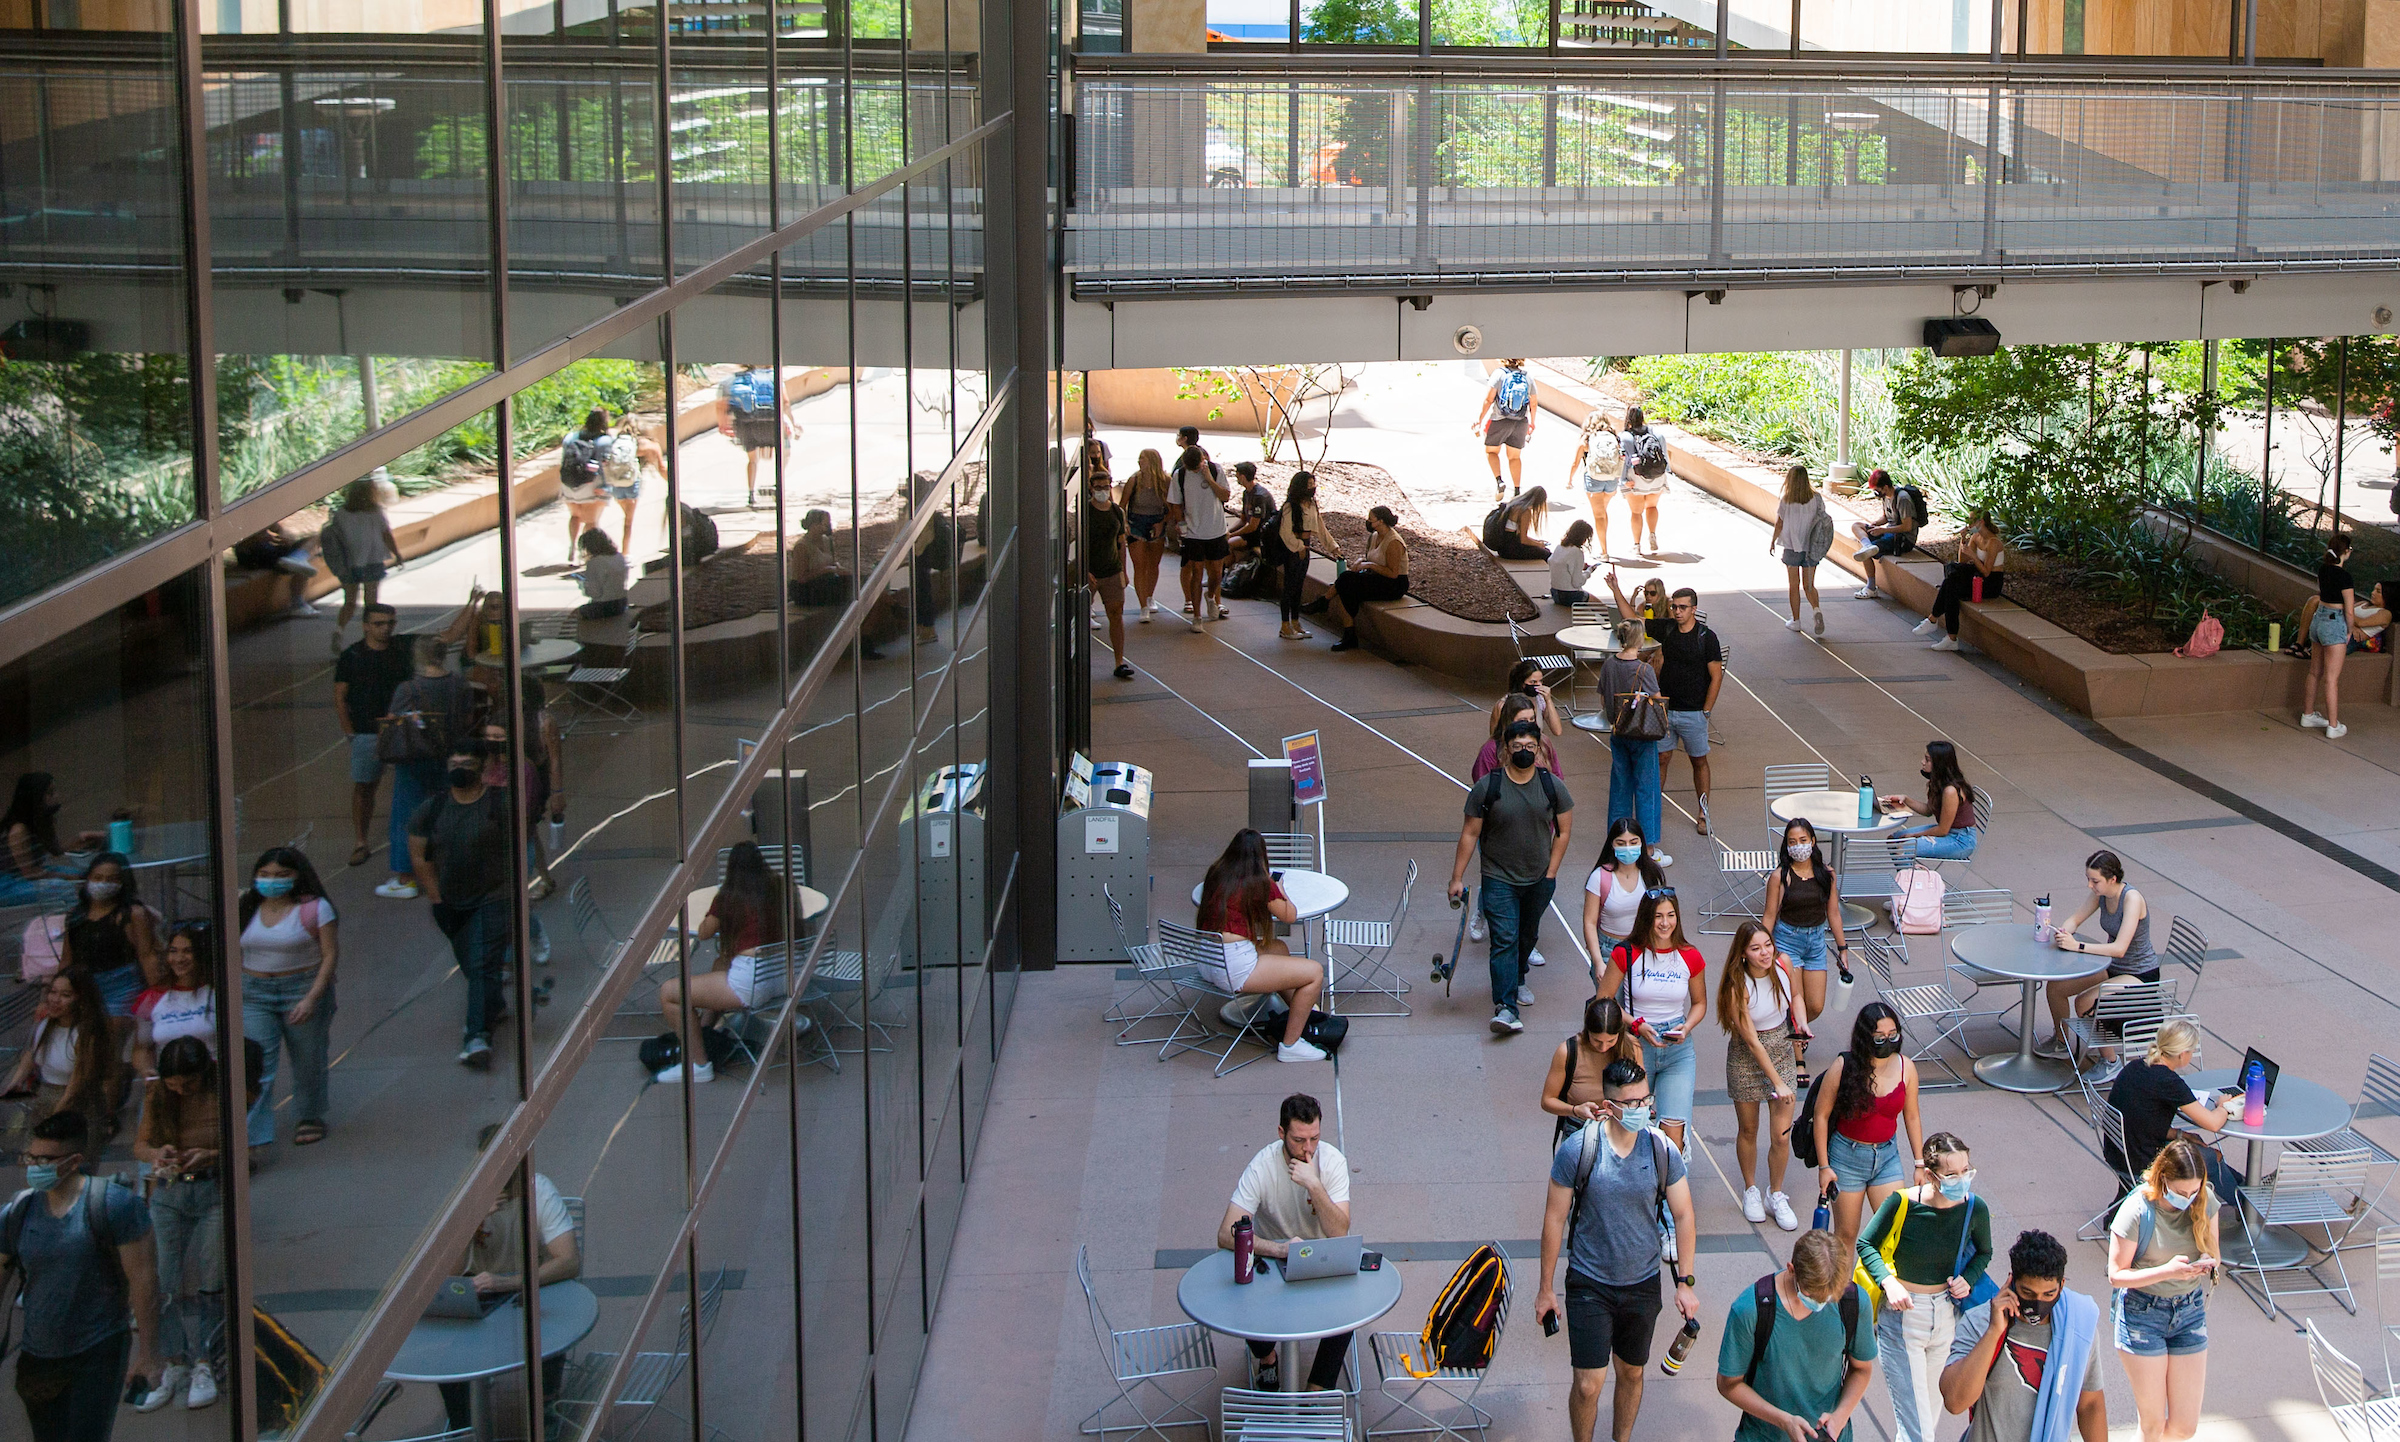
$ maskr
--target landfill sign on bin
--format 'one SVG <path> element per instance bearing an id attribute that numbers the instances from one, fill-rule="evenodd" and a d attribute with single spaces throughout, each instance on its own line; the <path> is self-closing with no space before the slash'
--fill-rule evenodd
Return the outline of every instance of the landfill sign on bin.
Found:
<path id="1" fill-rule="evenodd" d="M 1302 806 L 1324 802 L 1327 796 L 1327 786 L 1322 764 L 1319 732 L 1312 731 L 1282 738 L 1282 749 L 1290 768 L 1295 803 Z"/>

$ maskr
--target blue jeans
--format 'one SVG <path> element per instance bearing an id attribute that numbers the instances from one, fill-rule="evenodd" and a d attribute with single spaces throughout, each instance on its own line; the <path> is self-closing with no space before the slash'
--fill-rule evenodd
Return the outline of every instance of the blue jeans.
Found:
<path id="1" fill-rule="evenodd" d="M 213 1362 L 222 1331 L 225 1281 L 222 1260 L 222 1196 L 219 1179 L 213 1177 L 164 1183 L 153 1189 L 149 1202 L 156 1241 L 160 1315 L 159 1355 L 167 1361 Z"/>
<path id="2" fill-rule="evenodd" d="M 503 893 L 465 906 L 437 902 L 432 909 L 435 922 L 449 940 L 468 991 L 464 1036 L 489 1038 L 493 1018 L 503 1007 L 502 975 L 510 954 L 511 909 L 508 897 Z"/>
<path id="3" fill-rule="evenodd" d="M 324 1122 L 329 1114 L 329 1032 L 336 1001 L 331 986 L 305 1022 L 295 1024 L 288 1019 L 291 1008 L 306 996 L 316 977 L 314 967 L 270 976 L 245 972 L 243 979 L 243 1034 L 263 1051 L 258 1100 L 248 1114 L 247 1144 L 261 1147 L 277 1140 L 272 1097 L 279 1070 L 279 1055 L 287 1046 L 294 1073 L 292 1084 L 298 1120 Z"/>
<path id="4" fill-rule="evenodd" d="M 1651 1084 L 1657 1116 L 1660 1120 L 1688 1122 L 1691 1118 L 1695 1096 L 1697 1066 L 1696 1040 L 1688 1039 L 1672 1045 L 1660 1045 L 1642 1041 L 1643 1063 Z"/>
<path id="5" fill-rule="evenodd" d="M 1485 875 L 1478 903 L 1489 927 L 1489 963 L 1495 1008 L 1517 1009 L 1516 995 L 1535 947 L 1542 916 L 1556 889 L 1555 879 L 1547 878 L 1523 886 Z"/>
<path id="6" fill-rule="evenodd" d="M 1645 842 L 1655 847 L 1662 837 L 1662 794 L 1659 759 L 1659 742 L 1610 738 L 1611 767 L 1607 819 L 1609 826 L 1626 817 L 1633 817 L 1642 830 Z"/>
<path id="7" fill-rule="evenodd" d="M 408 822 L 416 810 L 442 787 L 442 761 L 394 763 L 391 813 L 387 831 L 388 847 L 387 865 L 393 874 L 411 876 Z"/>
<path id="8" fill-rule="evenodd" d="M 1901 849 L 1902 856 L 1933 860 L 1960 860 L 1972 858 L 1978 837 L 1978 828 L 1953 828 L 1944 836 L 1932 836 L 1919 833 L 1897 833 L 1895 839 L 1910 843 Z"/>

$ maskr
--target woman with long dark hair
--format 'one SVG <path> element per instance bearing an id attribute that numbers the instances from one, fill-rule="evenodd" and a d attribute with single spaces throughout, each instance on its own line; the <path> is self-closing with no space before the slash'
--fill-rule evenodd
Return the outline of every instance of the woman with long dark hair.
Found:
<path id="1" fill-rule="evenodd" d="M 163 1409 L 182 1392 L 187 1408 L 203 1408 L 217 1399 L 218 1387 L 212 1367 L 224 1315 L 222 1246 L 221 1127 L 216 1059 L 198 1039 L 186 1036 L 169 1041 L 159 1053 L 157 1075 L 146 1091 L 134 1152 L 151 1167 L 148 1201 L 154 1225 L 161 1335 L 155 1352 L 166 1362 L 153 1386 L 135 1398 L 136 1411 Z"/>
<path id="2" fill-rule="evenodd" d="M 2355 583 L 2348 566 L 2352 542 L 2339 532 L 2331 536 L 2318 569 L 2318 599 L 2309 624 L 2310 657 L 2301 727 L 2325 729 L 2328 740 L 2340 739 L 2349 729 L 2339 719 L 2339 685 L 2349 641 L 2361 635 L 2355 617 L 2357 602 Z M 2323 711 L 2312 709 L 2321 695 Z"/>
<path id="3" fill-rule="evenodd" d="M 1685 1135 L 1696 1095 L 1696 1041 L 1692 1034 L 1708 1012 L 1704 958 L 1683 934 L 1675 889 L 1655 885 L 1644 891 L 1628 941 L 1613 948 L 1595 990 L 1601 995 L 1617 995 L 1643 1048 L 1643 1063 L 1651 1080 L 1659 1126 L 1677 1146 L 1688 1150 Z"/>
<path id="4" fill-rule="evenodd" d="M 1610 821 L 1600 853 L 1584 886 L 1583 931 L 1586 950 L 1597 981 L 1596 966 L 1632 936 L 1643 896 L 1652 889 L 1665 887 L 1664 873 L 1658 865 L 1638 823 L 1631 816 L 1620 816 Z"/>
<path id="5" fill-rule="evenodd" d="M 1800 997 L 1790 958 L 1780 952 L 1772 932 L 1758 921 L 1745 919 L 1735 928 L 1715 1000 L 1718 1019 L 1728 1038 L 1726 1070 L 1728 1094 L 1736 1110 L 1736 1154 L 1744 1186 L 1743 1213 L 1749 1222 L 1765 1221 L 1770 1213 L 1781 1230 L 1797 1231 L 1798 1222 L 1782 1184 L 1790 1156 L 1789 1134 L 1798 1094 L 1794 1038 L 1803 1028 Z M 1765 1190 L 1759 1186 L 1757 1133 L 1762 1103 L 1767 1109 L 1769 1143 Z"/>
<path id="6" fill-rule="evenodd" d="M 121 1097 L 113 1032 L 100 992 L 88 973 L 69 968 L 46 978 L 35 1012 L 33 1028 L 1 1093 L 32 1097 L 19 1125 L 25 1128 L 57 1111 L 74 1110 L 84 1114 L 94 1146 L 112 1132 Z"/>
<path id="7" fill-rule="evenodd" d="M 1203 968 L 1210 981 L 1229 993 L 1281 995 L 1289 1009 L 1277 1058 L 1285 1062 L 1324 1060 L 1326 1054 L 1303 1036 L 1307 1018 L 1322 988 L 1323 970 L 1315 960 L 1293 957 L 1273 930 L 1275 922 L 1296 923 L 1299 913 L 1273 878 L 1263 836 L 1254 829 L 1239 830 L 1204 876 L 1195 929 L 1218 934 L 1223 944 L 1222 966 Z"/>
<path id="8" fill-rule="evenodd" d="M 1587 1000 L 1581 1030 L 1563 1040 L 1554 1052 L 1542 1090 L 1540 1106 L 1555 1117 L 1553 1149 L 1586 1122 L 1600 1119 L 1606 1107 L 1601 1076 L 1609 1064 L 1620 1059 L 1639 1064 L 1640 1051 L 1619 1001 L 1613 996 L 1597 995 Z"/>
<path id="9" fill-rule="evenodd" d="M 243 979 L 243 1031 L 263 1049 L 259 1099 L 248 1115 L 248 1144 L 257 1148 L 274 1143 L 276 1130 L 272 1092 L 284 1052 L 289 1049 L 297 1124 L 294 1145 L 309 1145 L 323 1139 L 329 1114 L 330 1023 L 335 1010 L 334 978 L 339 956 L 338 917 L 310 860 L 297 848 L 278 846 L 265 849 L 254 864 L 251 883 L 238 900 Z"/>
<path id="10" fill-rule="evenodd" d="M 1820 1162 L 1820 1196 L 1831 1196 L 1835 1235 L 1845 1256 L 1855 1246 L 1864 1205 L 1878 1206 L 1910 1177 L 1925 1149 L 1918 1105 L 1919 1084 L 1916 1066 L 1905 1054 L 1900 1017 L 1890 1004 L 1877 1000 L 1861 1007 L 1855 1018 L 1849 1048 L 1826 1071 L 1812 1118 Z"/>
<path id="11" fill-rule="evenodd" d="M 1878 798 L 1885 811 L 1902 811 L 1929 818 L 1929 825 L 1910 824 L 1893 833 L 1893 839 L 1909 841 L 1902 855 L 1934 860 L 1963 860 L 1973 856 L 1981 823 L 1973 789 L 1963 774 L 1955 744 L 1940 738 L 1927 743 L 1920 772 L 1928 784 L 1924 801 L 1896 793 Z"/>
<path id="12" fill-rule="evenodd" d="M 1762 921 L 1772 934 L 1773 946 L 1797 967 L 1806 1020 L 1813 1021 L 1825 1011 L 1828 963 L 1846 950 L 1838 880 L 1821 847 L 1813 823 L 1797 817 L 1784 827 L 1782 849 L 1763 898 Z M 1805 1045 L 1800 1048 L 1800 1060 L 1805 1069 Z"/>
<path id="13" fill-rule="evenodd" d="M 747 1010 L 782 994 L 759 983 L 757 964 L 761 949 L 785 942 L 785 881 L 771 868 L 756 841 L 742 840 L 727 852 L 724 878 L 693 935 L 697 941 L 715 938 L 726 965 L 716 970 L 691 974 L 688 1009 L 679 978 L 668 978 L 659 992 L 661 1013 L 675 1026 L 691 1065 L 690 1082 L 713 1082 L 713 1066 L 702 1051 L 693 1051 L 699 1028 L 712 1024 L 717 1014 Z M 686 1080 L 682 1061 L 656 1072 L 655 1080 L 664 1083 Z"/>
<path id="14" fill-rule="evenodd" d="M 1547 560 L 1551 551 L 1537 540 L 1546 517 L 1547 495 L 1544 487 L 1537 485 L 1492 508 L 1483 521 L 1482 538 L 1485 546 L 1501 560 Z"/>
<path id="15" fill-rule="evenodd" d="M 1510 725 L 1519 719 L 1538 720 L 1539 699 L 1525 694 L 1504 695 L 1496 706 L 1489 738 L 1481 749 L 1471 769 L 1470 784 L 1502 766 L 1500 743 Z M 1556 776 L 1561 774 L 1559 759 L 1546 734 L 1540 741 L 1541 766 Z"/>
<path id="16" fill-rule="evenodd" d="M 154 914 L 141 903 L 130 861 L 118 852 L 104 852 L 93 859 L 78 890 L 76 904 L 67 912 L 61 954 L 62 967 L 84 969 L 96 983 L 120 1037 L 131 1034 L 133 1002 L 146 987 L 156 984 L 160 976 L 160 955 Z"/>
<path id="17" fill-rule="evenodd" d="M 160 985 L 145 991 L 136 1001 L 133 1064 L 137 1076 L 155 1075 L 159 1050 L 177 1037 L 192 1036 L 214 1051 L 216 1043 L 217 967 L 214 926 L 206 920 L 195 920 L 179 923 L 168 936 Z"/>
<path id="18" fill-rule="evenodd" d="M 1409 588 L 1407 546 L 1397 530 L 1397 515 L 1389 506 L 1378 505 L 1369 510 L 1367 551 L 1359 568 L 1347 570 L 1337 577 L 1329 619 L 1342 629 L 1342 639 L 1331 649 L 1348 650 L 1359 647 L 1355 627 L 1357 614 L 1366 603 L 1400 599 Z"/>
<path id="19" fill-rule="evenodd" d="M 1326 545 L 1337 558 L 1342 554 L 1324 527 L 1316 499 L 1316 482 L 1310 471 L 1295 471 L 1288 481 L 1284 504 L 1268 524 L 1271 540 L 1262 549 L 1267 558 L 1280 566 L 1280 639 L 1308 639 L 1313 634 L 1302 624 L 1303 597 L 1312 545 Z"/>
<path id="20" fill-rule="evenodd" d="M 60 807 L 52 774 L 38 771 L 19 775 L 6 813 L 0 813 L 0 832 L 6 839 L 6 865 L 0 867 L 0 905 L 23 905 L 63 898 L 68 882 L 80 873 L 65 854 L 55 822 Z M 97 834 L 87 834 L 80 840 L 87 845 L 97 843 Z"/>

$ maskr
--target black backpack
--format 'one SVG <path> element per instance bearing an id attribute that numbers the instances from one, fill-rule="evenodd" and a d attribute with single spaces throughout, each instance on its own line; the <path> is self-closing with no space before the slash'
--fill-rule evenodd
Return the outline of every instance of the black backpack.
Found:
<path id="1" fill-rule="evenodd" d="M 1545 798 L 1553 813 L 1553 833 L 1556 834 L 1558 823 L 1557 818 L 1562 812 L 1561 795 L 1557 782 L 1547 768 L 1537 766 L 1536 774 L 1542 786 Z M 1477 814 L 1478 820 L 1488 823 L 1496 803 L 1498 788 L 1496 784 L 1488 791 L 1480 791 L 1481 799 Z M 1496 770 L 1486 777 L 1504 775 L 1504 771 Z"/>
<path id="2" fill-rule="evenodd" d="M 1481 1245 L 1458 1267 L 1433 1304 L 1420 1335 L 1423 1361 L 1403 1354 L 1402 1361 L 1411 1376 L 1422 1379 L 1436 1375 L 1442 1368 L 1481 1369 L 1489 1365 L 1495 1351 L 1499 1322 L 1505 1311 L 1511 1286 L 1505 1262 L 1492 1244 Z"/>
<path id="3" fill-rule="evenodd" d="M 1893 506 L 1895 520 L 1907 531 L 1913 532 L 1922 528 L 1928 520 L 1927 506 L 1921 492 L 1912 485 L 1895 486 Z"/>
<path id="4" fill-rule="evenodd" d="M 601 455 L 598 444 L 578 431 L 569 435 L 561 446 L 560 475 L 562 487 L 581 488 L 598 484 L 601 479 Z"/>
<path id="5" fill-rule="evenodd" d="M 1634 456 L 1634 474 L 1646 479 L 1655 479 L 1666 474 L 1668 470 L 1668 459 L 1663 441 L 1653 432 L 1646 428 L 1642 430 L 1625 432 L 1622 438 L 1622 446 Z"/>
<path id="6" fill-rule="evenodd" d="M 1744 1374 L 1744 1383 L 1753 1387 L 1778 1315 L 1782 1309 L 1775 1287 L 1776 1274 L 1769 1274 L 1754 1282 L 1753 1294 L 1756 1305 L 1752 1355 Z M 1845 1329 L 1844 1370 L 1857 1345 L 1859 1311 L 1858 1292 L 1855 1284 L 1846 1281 L 1838 1305 Z"/>
<path id="7" fill-rule="evenodd" d="M 1826 1164 L 1818 1154 L 1813 1122 L 1827 1070 L 1819 1070 L 1812 1077 L 1801 1107 L 1796 1114 L 1789 1133 L 1792 1159 L 1809 1168 L 1820 1168 Z M 1846 1051 L 1840 1054 L 1847 1066 L 1848 1056 Z"/>

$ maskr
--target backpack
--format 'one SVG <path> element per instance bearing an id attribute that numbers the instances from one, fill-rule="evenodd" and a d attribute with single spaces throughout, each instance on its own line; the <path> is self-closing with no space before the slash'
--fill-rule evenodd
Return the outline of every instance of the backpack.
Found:
<path id="1" fill-rule="evenodd" d="M 31 918 L 25 925 L 22 936 L 19 978 L 21 982 L 39 981 L 57 973 L 63 964 L 65 917 L 62 913 Z"/>
<path id="2" fill-rule="evenodd" d="M 1912 532 L 1921 529 L 1928 519 L 1927 507 L 1921 492 L 1913 485 L 1899 485 L 1893 489 L 1893 519 L 1906 530 Z"/>
<path id="3" fill-rule="evenodd" d="M 1812 520 L 1802 548 L 1811 565 L 1820 563 L 1831 550 L 1834 538 L 1834 525 L 1828 509 L 1821 502 Z"/>
<path id="4" fill-rule="evenodd" d="M 609 444 L 600 463 L 600 478 L 607 486 L 622 490 L 638 487 L 640 472 L 637 441 L 630 428 L 607 438 Z"/>
<path id="5" fill-rule="evenodd" d="M 736 414 L 748 416 L 771 412 L 775 405 L 773 378 L 758 369 L 747 369 L 731 378 L 727 386 L 727 400 Z"/>
<path id="6" fill-rule="evenodd" d="M 1592 431 L 1584 440 L 1586 455 L 1584 469 L 1585 475 L 1604 480 L 1621 466 L 1622 451 L 1618 435 L 1604 427 Z"/>
<path id="7" fill-rule="evenodd" d="M 569 492 L 588 492 L 600 483 L 602 452 L 599 439 L 588 438 L 579 431 L 570 434 L 562 441 L 560 464 L 560 485 Z"/>
<path id="8" fill-rule="evenodd" d="M 1656 434 L 1645 427 L 1642 431 L 1625 433 L 1621 443 L 1624 451 L 1633 457 L 1635 474 L 1646 479 L 1656 479 L 1668 473 L 1668 461 L 1664 444 Z"/>
<path id="9" fill-rule="evenodd" d="M 329 517 L 317 536 L 319 555 L 327 569 L 338 580 L 346 578 L 354 569 L 346 541 L 339 526 Z"/>
<path id="10" fill-rule="evenodd" d="M 1818 1154 L 1813 1122 L 1826 1076 L 1830 1068 L 1820 1068 L 1813 1076 L 1789 1132 L 1792 1158 L 1806 1168 L 1821 1168 L 1826 1164 Z M 1847 1062 L 1848 1054 L 1845 1050 L 1840 1056 Z"/>
<path id="11" fill-rule="evenodd" d="M 1553 835 L 1557 832 L 1558 823 L 1557 818 L 1561 812 L 1561 795 L 1556 781 L 1546 767 L 1536 767 L 1536 774 L 1544 793 L 1546 801 L 1553 813 Z M 1496 803 L 1499 788 L 1495 784 L 1489 791 L 1483 793 L 1477 814 L 1478 819 L 1488 823 Z M 1503 775 L 1500 770 L 1489 775 Z"/>
<path id="12" fill-rule="evenodd" d="M 1939 872 L 1919 867 L 1904 869 L 1895 874 L 1895 889 L 1889 904 L 1890 913 L 1897 928 L 1903 935 L 1938 935 L 1942 928 L 1942 907 L 1946 886 Z"/>
<path id="13" fill-rule="evenodd" d="M 1573 1198 L 1565 1235 L 1571 1244 L 1584 1195 L 1596 1163 L 1603 1125 L 1600 1121 L 1591 1121 L 1581 1127 L 1581 1145 L 1573 1191 Z M 1643 1134 L 1650 1148 L 1657 1184 L 1654 1200 L 1655 1218 L 1662 1240 L 1672 1238 L 1672 1218 L 1667 1205 L 1666 1148 L 1670 1145 L 1656 1128 L 1647 1128 Z"/>
<path id="14" fill-rule="evenodd" d="M 1522 368 L 1503 368 L 1499 375 L 1495 389 L 1496 411 L 1502 418 L 1522 418 L 1528 413 L 1532 395 L 1532 384 Z"/>
<path id="15" fill-rule="evenodd" d="M 681 1041 L 676 1032 L 668 1031 L 642 1041 L 637 1048 L 637 1059 L 643 1070 L 654 1076 L 657 1072 L 679 1066 L 682 1061 Z M 705 1064 L 713 1066 L 729 1064 L 736 1055 L 735 1038 L 719 1026 L 700 1027 L 699 1033 L 703 1046 Z"/>
<path id="16" fill-rule="evenodd" d="M 2204 604 L 2203 613 L 2186 644 L 2172 652 L 2178 657 L 2196 659 L 2212 656 L 2220 650 L 2224 634 L 2222 622 L 2209 613 L 2208 605 Z"/>
<path id="17" fill-rule="evenodd" d="M 1431 1378 L 1444 1368 L 1479 1370 L 1489 1365 L 1496 1347 L 1499 1322 L 1506 1308 L 1511 1286 L 1506 1266 L 1495 1245 L 1487 1244 L 1478 1247 L 1454 1272 L 1429 1311 L 1419 1339 L 1424 1359 L 1423 1371 L 1409 1354 L 1402 1353 L 1402 1364 L 1413 1378 Z"/>
<path id="18" fill-rule="evenodd" d="M 1754 1328 L 1752 1356 L 1743 1376 L 1744 1383 L 1753 1387 L 1778 1315 L 1782 1309 L 1775 1285 L 1776 1273 L 1757 1279 L 1753 1287 L 1756 1316 Z M 1857 1346 L 1859 1312 L 1858 1289 L 1854 1286 L 1847 1286 L 1837 1302 L 1845 1329 L 1844 1371 Z"/>

